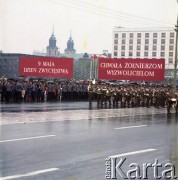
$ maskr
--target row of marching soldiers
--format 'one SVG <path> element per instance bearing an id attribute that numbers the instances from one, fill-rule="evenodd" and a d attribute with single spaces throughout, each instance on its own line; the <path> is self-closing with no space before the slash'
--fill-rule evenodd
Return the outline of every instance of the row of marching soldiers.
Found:
<path id="1" fill-rule="evenodd" d="M 152 106 L 159 108 L 160 107 L 166 107 L 168 104 L 169 99 L 170 99 L 174 96 L 172 87 L 166 87 L 162 86 L 156 87 L 147 86 L 129 85 L 126 86 L 120 85 L 101 84 L 95 85 L 91 83 L 90 83 L 88 87 L 89 97 L 89 104 L 90 106 L 95 99 L 96 99 L 97 103 L 97 105 L 102 107 L 107 105 L 115 107 L 124 107 L 122 108 L 129 107 L 127 108 L 134 107 L 148 107 L 148 108 Z M 176 98 L 178 103 L 178 98 L 177 93 L 178 95 L 178 89 L 176 94 Z"/>

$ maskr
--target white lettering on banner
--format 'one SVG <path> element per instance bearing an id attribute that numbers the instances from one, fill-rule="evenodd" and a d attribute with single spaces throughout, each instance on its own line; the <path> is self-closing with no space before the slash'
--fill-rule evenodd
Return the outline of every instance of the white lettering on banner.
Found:
<path id="1" fill-rule="evenodd" d="M 68 74 L 68 70 L 66 69 L 61 69 L 47 68 L 39 68 L 39 73 L 46 73 L 59 74 Z"/>
<path id="2" fill-rule="evenodd" d="M 115 76 L 119 75 L 130 76 L 154 76 L 154 71 L 136 71 L 122 70 L 124 71 L 120 70 L 107 70 L 107 75 L 111 75 Z"/>
<path id="3" fill-rule="evenodd" d="M 24 72 L 36 72 L 37 70 L 37 68 L 24 68 Z"/>
<path id="4" fill-rule="evenodd" d="M 55 66 L 54 62 L 48 61 L 50 62 L 47 61 L 46 63 L 45 60 L 42 64 L 44 65 L 42 66 L 46 66 L 50 67 Z"/>
<path id="5" fill-rule="evenodd" d="M 130 63 L 126 62 L 124 66 L 124 68 L 129 69 L 127 68 L 132 68 L 137 69 L 135 68 L 142 69 L 163 69 L 163 64 L 149 63 Z M 101 63 L 100 66 L 102 68 L 120 68 L 120 69 L 122 68 L 122 64 L 120 63 Z"/>
<path id="6" fill-rule="evenodd" d="M 163 69 L 163 68 L 162 64 L 148 63 L 130 63 L 126 62 L 125 65 L 124 69 L 125 68 L 131 68 L 146 69 Z"/>
<path id="7" fill-rule="evenodd" d="M 101 63 L 100 66 L 102 68 L 122 68 L 122 64 L 114 63 Z"/>

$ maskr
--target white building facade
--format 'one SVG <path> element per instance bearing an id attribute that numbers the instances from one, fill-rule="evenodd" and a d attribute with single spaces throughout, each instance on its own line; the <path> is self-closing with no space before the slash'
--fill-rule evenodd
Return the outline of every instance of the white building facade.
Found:
<path id="1" fill-rule="evenodd" d="M 113 31 L 113 48 L 112 53 L 114 58 L 159 58 L 157 59 L 163 58 L 165 59 L 166 69 L 173 69 L 174 67 L 175 52 L 176 32 L 175 34 L 174 28 L 129 28 L 115 27 Z"/>

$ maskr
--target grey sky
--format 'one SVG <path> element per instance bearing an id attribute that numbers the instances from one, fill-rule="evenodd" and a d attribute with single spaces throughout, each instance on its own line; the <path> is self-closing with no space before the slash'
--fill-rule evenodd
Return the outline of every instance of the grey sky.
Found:
<path id="1" fill-rule="evenodd" d="M 102 53 L 102 50 L 108 49 L 111 53 L 112 47 L 112 32 L 114 26 L 133 27 L 174 27 L 177 18 L 178 8 L 178 4 L 176 0 L 0 0 L 0 50 L 11 53 L 27 53 L 32 54 L 33 50 L 45 50 L 54 25 L 54 32 L 57 39 L 57 44 L 61 52 L 63 53 L 71 30 L 77 53 L 81 53 L 85 52 L 92 53 Z"/>

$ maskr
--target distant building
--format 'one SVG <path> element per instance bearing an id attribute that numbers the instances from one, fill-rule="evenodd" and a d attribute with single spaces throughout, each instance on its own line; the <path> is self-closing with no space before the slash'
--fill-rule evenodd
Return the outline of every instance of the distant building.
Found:
<path id="1" fill-rule="evenodd" d="M 58 57 L 60 54 L 60 53 L 57 46 L 56 45 L 56 37 L 54 35 L 54 31 L 53 31 L 51 36 L 49 40 L 49 44 L 46 49 L 46 56 Z"/>
<path id="2" fill-rule="evenodd" d="M 40 56 L 46 56 L 46 54 L 45 50 L 41 51 L 37 50 L 34 50 L 33 53 L 33 55 Z"/>
<path id="3" fill-rule="evenodd" d="M 68 41 L 67 42 L 67 47 L 64 52 L 66 54 L 76 54 L 76 50 L 74 48 L 74 41 L 72 39 L 71 34 L 70 37 Z"/>
<path id="4" fill-rule="evenodd" d="M 175 33 L 174 28 L 129 28 L 115 27 L 113 31 L 113 51 L 112 53 L 114 58 L 163 58 L 167 61 L 165 63 L 166 65 L 166 69 L 173 69 L 174 56 L 175 52 Z"/>
<path id="5" fill-rule="evenodd" d="M 15 78 L 19 77 L 19 61 L 20 57 L 28 56 L 33 57 L 35 56 L 33 55 L 24 54 L 16 53 L 0 53 L 0 77 L 5 76 L 3 77 L 10 78 Z"/>
<path id="6" fill-rule="evenodd" d="M 86 80 L 90 79 L 91 67 L 91 55 L 87 54 L 89 53 L 84 53 L 82 57 L 79 58 L 74 61 L 74 79 L 79 80 Z"/>

